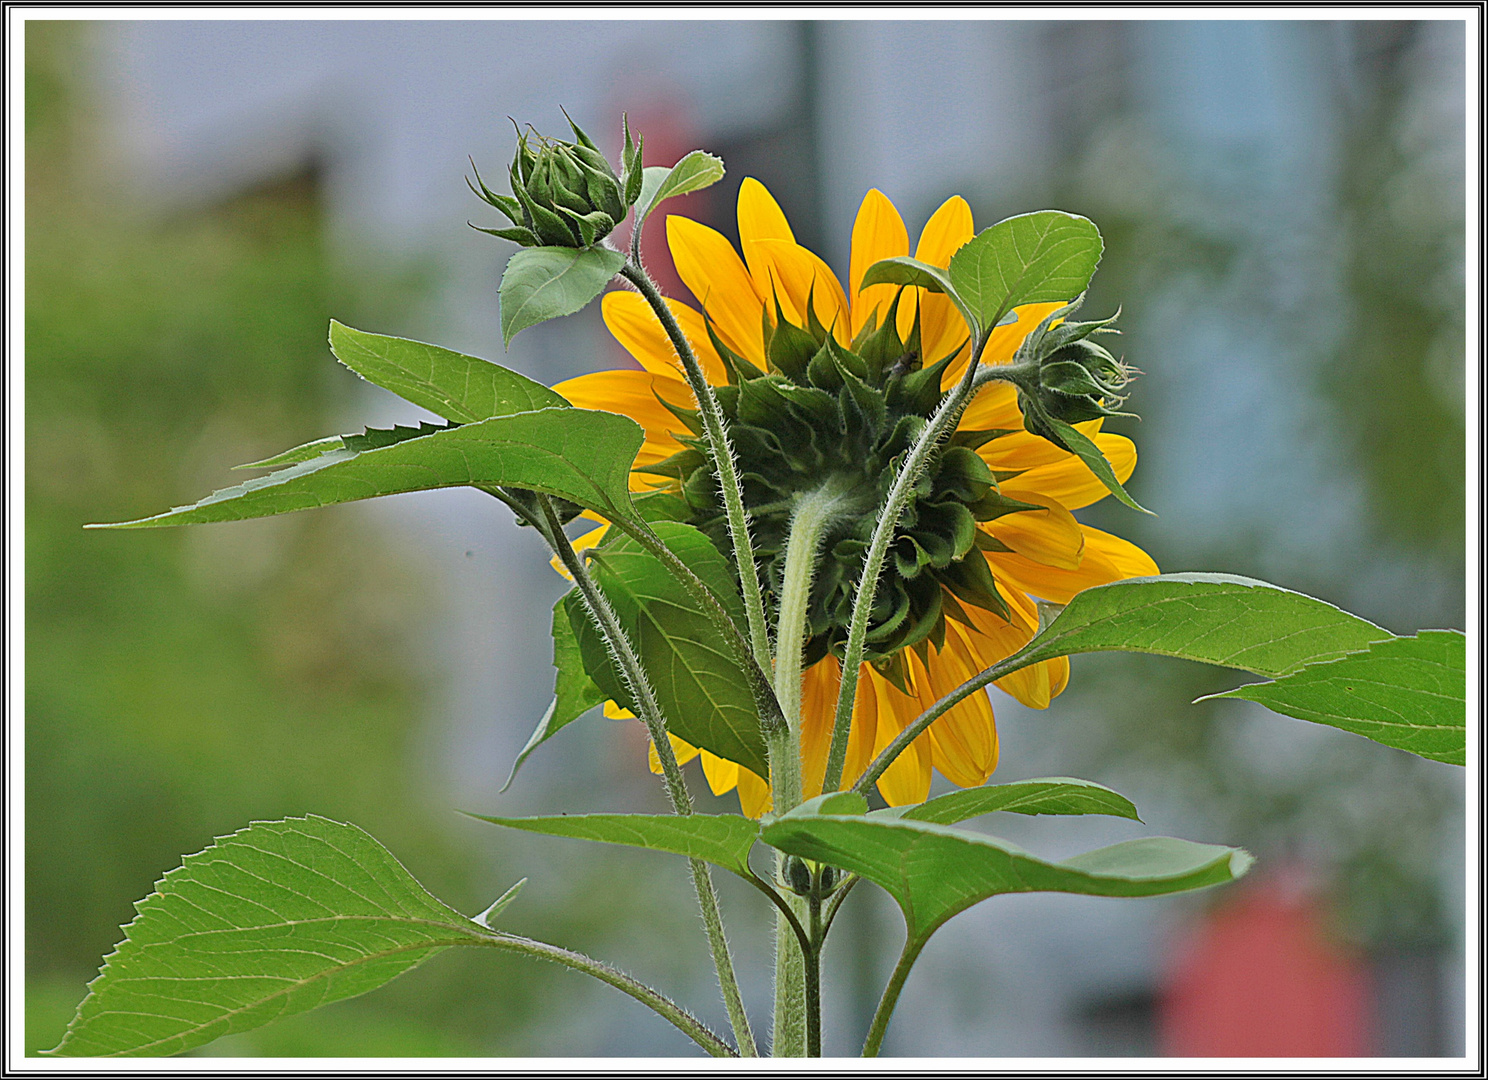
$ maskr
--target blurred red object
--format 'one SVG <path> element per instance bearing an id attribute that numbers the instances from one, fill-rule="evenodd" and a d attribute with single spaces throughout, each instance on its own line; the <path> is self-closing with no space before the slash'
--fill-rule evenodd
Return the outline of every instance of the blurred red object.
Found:
<path id="1" fill-rule="evenodd" d="M 1328 937 L 1318 900 L 1296 880 L 1276 879 L 1249 888 L 1242 896 L 1210 913 L 1175 949 L 1157 1011 L 1160 1053 L 1180 1057 L 1361 1057 L 1373 1053 L 1368 971 L 1363 958 Z"/>

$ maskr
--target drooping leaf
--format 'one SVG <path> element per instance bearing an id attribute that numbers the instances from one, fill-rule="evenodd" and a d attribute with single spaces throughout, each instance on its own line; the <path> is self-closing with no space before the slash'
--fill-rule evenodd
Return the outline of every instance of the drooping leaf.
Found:
<path id="1" fill-rule="evenodd" d="M 759 835 L 759 823 L 735 814 L 652 815 L 630 814 L 593 814 L 519 818 L 498 817 L 472 814 L 475 818 L 502 826 L 549 835 L 636 847 L 701 859 L 742 876 L 749 876 L 748 856 Z"/>
<path id="2" fill-rule="evenodd" d="M 1004 893 L 1050 891 L 1103 896 L 1154 896 L 1186 891 L 1232 880 L 1247 870 L 1253 858 L 1240 849 L 1167 838 L 1131 840 L 1059 862 L 1049 862 L 998 839 L 929 822 L 881 817 L 814 814 L 797 809 L 763 825 L 760 838 L 779 850 L 851 871 L 889 891 L 903 910 L 911 941 L 923 941 L 949 918 L 984 899 Z"/>
<path id="3" fill-rule="evenodd" d="M 725 171 L 723 159 L 700 150 L 695 150 L 686 155 L 670 168 L 646 168 L 638 204 L 644 208 L 639 215 L 643 220 L 665 199 L 691 193 L 707 187 L 723 178 Z"/>
<path id="4" fill-rule="evenodd" d="M 917 287 L 945 294 L 951 299 L 969 327 L 975 327 L 977 323 L 976 314 L 966 300 L 962 297 L 945 269 L 907 256 L 895 256 L 873 263 L 865 272 L 861 280 L 862 289 L 875 284 L 892 284 Z"/>
<path id="5" fill-rule="evenodd" d="M 555 604 L 552 617 L 553 661 L 555 672 L 555 687 L 553 700 L 514 762 L 502 792 L 508 788 L 521 766 L 534 750 L 563 727 L 605 701 L 607 697 L 592 680 L 585 669 L 581 650 L 574 635 L 563 597 Z"/>
<path id="6" fill-rule="evenodd" d="M 1310 665 L 1271 682 L 1248 685 L 1209 697 L 1247 699 L 1284 715 L 1340 728 L 1430 759 L 1465 766 L 1466 752 L 1466 701 L 1465 636 L 1459 631 L 1427 631 L 1412 637 L 1396 637 L 1370 643 L 1366 651 Z"/>
<path id="7" fill-rule="evenodd" d="M 917 805 L 880 811 L 879 815 L 950 825 L 992 812 L 1001 811 L 1032 815 L 1102 815 L 1122 817 L 1140 821 L 1135 807 L 1128 799 L 1107 787 L 1085 780 L 1057 777 L 981 787 L 952 792 Z"/>
<path id="8" fill-rule="evenodd" d="M 162 1056 L 178 1053 L 220 1037 L 374 989 L 449 945 L 487 942 L 491 933 L 429 895 L 382 845 L 357 827 L 312 816 L 252 825 L 188 857 L 157 884 L 156 891 L 137 905 L 138 915 L 125 929 L 127 937 L 108 958 L 54 1054 L 74 1056 Z"/>
<path id="9" fill-rule="evenodd" d="M 664 564 L 631 538 L 615 531 L 591 553 L 591 570 L 636 649 L 672 734 L 767 777 L 768 765 L 752 685 L 735 660 L 735 654 L 709 616 Z M 681 522 L 657 521 L 652 525 L 667 546 L 704 582 L 736 624 L 743 620 L 742 605 L 725 560 L 703 533 Z M 610 699 L 635 712 L 634 705 L 579 597 L 571 593 L 565 604 L 590 677 Z"/>
<path id="10" fill-rule="evenodd" d="M 357 451 L 379 448 L 409 439 L 421 437 L 446 429 L 450 425 L 436 425 L 422 420 L 417 427 L 397 425 L 390 429 L 366 428 L 363 432 L 324 438 L 307 443 L 263 460 L 233 467 L 233 470 L 279 468 L 314 459 L 326 452 L 343 449 Z"/>
<path id="11" fill-rule="evenodd" d="M 637 423 L 617 414 L 564 407 L 500 416 L 364 452 L 332 451 L 286 469 L 214 493 L 194 504 L 135 521 L 92 527 L 131 528 L 239 520 L 399 493 L 458 486 L 523 488 L 565 498 L 614 519 L 629 515 L 628 473 L 644 434 Z"/>
<path id="12" fill-rule="evenodd" d="M 1098 228 L 1086 218 L 1050 209 L 1008 218 L 982 231 L 951 256 L 947 277 L 982 327 L 991 327 L 1015 307 L 1032 303 L 1068 301 L 1085 291 L 1104 250 Z"/>
<path id="13" fill-rule="evenodd" d="M 599 295 L 624 264 L 625 258 L 620 252 L 601 247 L 574 248 L 558 247 L 535 247 L 521 249 L 511 257 L 503 274 L 499 294 L 502 333 L 506 345 L 521 330 L 550 319 L 575 313 Z"/>
<path id="14" fill-rule="evenodd" d="M 1251 578 L 1219 574 L 1187 573 L 1121 580 L 1079 592 L 1044 629 L 1010 660 L 1019 667 L 1056 656 L 1099 651 L 1141 652 L 1199 661 L 1275 677 L 1321 661 L 1334 659 L 1392 637 L 1386 630 L 1320 600 Z"/>
<path id="15" fill-rule="evenodd" d="M 562 396 L 540 383 L 488 361 L 416 341 L 358 331 L 333 320 L 330 325 L 329 344 L 337 359 L 361 377 L 451 422 L 465 424 L 513 413 L 569 405 Z"/>
<path id="16" fill-rule="evenodd" d="M 1046 417 L 1045 420 L 1063 440 L 1067 448 L 1076 454 L 1117 499 L 1131 508 L 1147 514 L 1153 513 L 1135 501 L 1125 489 L 1097 444 L 1077 429 L 1054 417 Z"/>

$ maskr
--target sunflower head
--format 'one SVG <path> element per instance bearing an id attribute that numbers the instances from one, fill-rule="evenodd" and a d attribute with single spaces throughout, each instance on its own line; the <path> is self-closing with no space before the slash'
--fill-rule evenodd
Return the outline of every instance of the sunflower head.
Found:
<path id="1" fill-rule="evenodd" d="M 943 398 L 943 374 L 962 344 L 940 357 L 922 357 L 919 319 L 901 336 L 896 298 L 880 321 L 871 317 L 848 345 L 841 344 L 806 302 L 805 326 L 788 321 L 779 302 L 763 328 L 765 370 L 729 349 L 709 327 L 713 344 L 728 371 L 728 383 L 716 390 L 733 437 L 769 605 L 776 606 L 782 590 L 788 534 L 797 500 L 813 492 L 832 491 L 837 512 L 824 537 L 822 561 L 811 592 L 804 660 L 807 666 L 844 649 L 859 575 L 880 507 L 902 460 Z M 970 624 L 962 603 L 1009 616 L 981 550 L 994 541 L 977 526 L 1008 513 L 1042 509 L 1001 495 L 996 476 L 975 450 L 1006 432 L 963 430 L 953 436 L 913 492 L 878 588 L 867 641 L 868 659 L 898 684 L 904 681 L 902 649 L 928 642 L 943 645 L 946 616 Z M 696 414 L 688 409 L 672 408 L 693 435 L 680 437 L 686 449 L 644 470 L 679 481 L 687 518 L 727 551 L 727 526 Z"/>
<path id="2" fill-rule="evenodd" d="M 589 247 L 610 233 L 625 216 L 639 193 L 641 174 L 639 148 L 633 145 L 627 125 L 624 176 L 618 176 L 593 141 L 569 118 L 575 141 L 569 142 L 542 135 L 531 128 L 518 134 L 517 149 L 508 171 L 513 194 L 506 196 L 490 191 L 477 174 L 472 190 L 484 200 L 501 211 L 513 222 L 513 228 L 480 230 L 530 246 Z"/>

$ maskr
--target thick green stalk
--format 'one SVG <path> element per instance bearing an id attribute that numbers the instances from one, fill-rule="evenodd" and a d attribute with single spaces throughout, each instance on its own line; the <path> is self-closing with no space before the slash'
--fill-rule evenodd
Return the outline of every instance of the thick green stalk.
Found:
<path id="1" fill-rule="evenodd" d="M 570 543 L 548 497 L 540 494 L 537 499 L 543 519 L 542 531 L 575 582 L 589 614 L 606 641 L 656 748 L 673 812 L 686 817 L 694 810 L 670 741 L 664 719 L 641 664 L 615 614 Z M 757 1056 L 756 1047 L 738 986 L 709 868 L 701 859 L 688 861 L 725 1005 L 742 1056 Z"/>
<path id="2" fill-rule="evenodd" d="M 907 939 L 871 1023 L 862 1052 L 862 1057 L 877 1057 L 891 1017 L 907 977 L 926 940 Z"/>
<path id="3" fill-rule="evenodd" d="M 802 1057 L 806 1055 L 806 1009 L 805 956 L 800 942 L 789 920 L 777 911 L 775 946 L 775 1001 L 772 1034 L 771 1054 L 775 1057 Z M 790 906 L 798 922 L 807 915 L 804 899 L 784 888 L 782 871 L 787 855 L 776 852 L 777 888 L 786 904 Z"/>
<path id="4" fill-rule="evenodd" d="M 650 1008 L 675 1026 L 711 1055 L 717 1057 L 738 1057 L 737 1053 L 728 1044 L 688 1011 L 660 993 L 617 969 L 579 953 L 546 943 L 497 931 L 485 942 L 487 946 L 553 962 L 587 974 L 620 990 Z M 469 939 L 463 939 L 460 943 L 468 943 Z"/>
<path id="5" fill-rule="evenodd" d="M 913 489 L 931 463 L 942 441 L 951 433 L 972 393 L 972 381 L 987 337 L 979 334 L 973 341 L 966 375 L 942 401 L 906 456 L 887 495 L 870 542 L 849 623 L 849 634 L 843 659 L 841 683 L 824 776 L 823 793 L 840 790 L 860 669 L 864 656 L 869 617 L 888 549 Z"/>
<path id="6" fill-rule="evenodd" d="M 770 668 L 770 652 L 763 601 L 739 476 L 721 408 L 686 337 L 660 292 L 639 263 L 631 261 L 621 271 L 621 275 L 633 284 L 652 308 L 676 351 L 687 380 L 696 400 L 722 495 L 746 612 L 751 643 L 757 663 L 768 672 Z"/>

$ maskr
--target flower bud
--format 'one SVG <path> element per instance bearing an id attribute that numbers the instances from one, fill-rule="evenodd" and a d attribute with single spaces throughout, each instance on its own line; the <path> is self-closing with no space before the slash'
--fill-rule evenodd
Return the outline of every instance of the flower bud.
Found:
<path id="1" fill-rule="evenodd" d="M 1117 410 L 1126 397 L 1122 392 L 1138 372 L 1120 361 L 1089 336 L 1096 331 L 1116 332 L 1108 328 L 1115 318 L 1085 322 L 1056 322 L 1079 308 L 1084 296 L 1047 316 L 1022 343 L 1009 366 L 989 370 L 989 376 L 1015 383 L 1026 430 L 1064 446 L 1064 441 L 1048 421 L 1057 420 L 1070 425 L 1102 417 L 1133 415 Z"/>
<path id="2" fill-rule="evenodd" d="M 479 197 L 503 212 L 513 222 L 510 228 L 479 230 L 528 246 L 590 247 L 610 233 L 627 214 L 631 200 L 626 198 L 632 188 L 639 191 L 635 178 L 640 172 L 639 151 L 633 152 L 627 125 L 627 161 L 625 178 L 618 177 L 592 140 L 569 118 L 576 142 L 567 142 L 543 136 L 532 129 L 518 133 L 518 144 L 509 171 L 513 195 L 505 196 L 492 192 L 476 174 L 476 184 L 470 185 Z"/>

